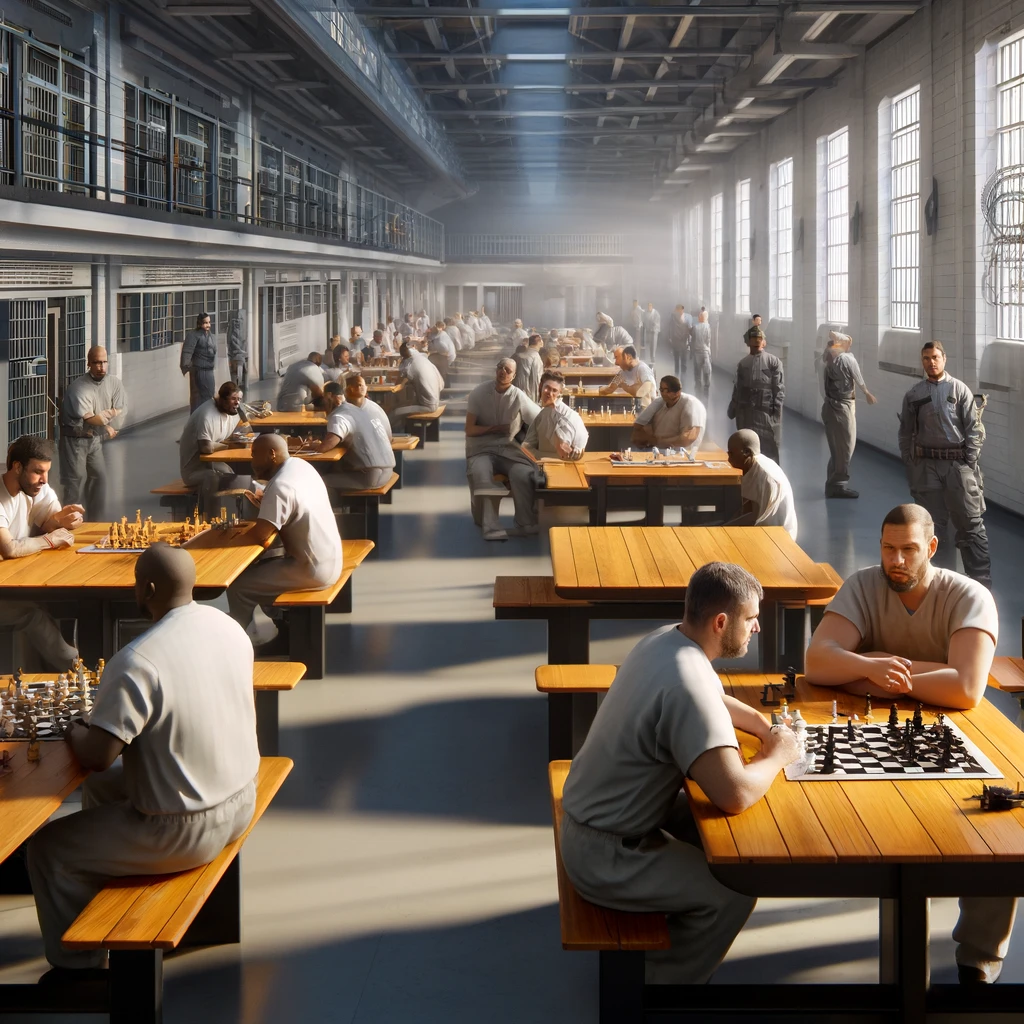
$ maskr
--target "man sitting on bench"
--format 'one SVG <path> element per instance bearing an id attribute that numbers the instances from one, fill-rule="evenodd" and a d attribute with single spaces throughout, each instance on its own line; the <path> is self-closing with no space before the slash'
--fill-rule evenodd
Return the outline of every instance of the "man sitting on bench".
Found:
<path id="1" fill-rule="evenodd" d="M 262 434 L 254 442 L 252 448 L 252 479 L 266 481 L 263 493 L 248 492 L 247 497 L 259 508 L 258 519 L 249 529 L 233 537 L 228 544 L 269 546 L 276 533 L 284 554 L 276 546 L 239 576 L 227 591 L 229 614 L 248 631 L 257 603 L 272 617 L 274 600 L 286 591 L 321 589 L 334 583 L 341 574 L 343 563 L 341 539 L 324 481 L 315 469 L 300 458 L 290 458 L 285 438 L 277 434 Z"/>
<path id="2" fill-rule="evenodd" d="M 632 436 L 633 446 L 640 448 L 656 447 L 663 449 L 670 447 L 697 450 L 704 433 L 707 416 L 705 407 L 696 397 L 684 393 L 679 378 L 668 374 L 660 380 L 660 397 L 656 399 L 636 416 Z"/>
<path id="3" fill-rule="evenodd" d="M 299 412 L 309 405 L 319 404 L 322 400 L 322 390 L 325 380 L 322 368 L 322 354 L 318 352 L 310 352 L 306 358 L 291 363 L 287 368 L 277 398 L 278 410 L 284 412 Z"/>
<path id="4" fill-rule="evenodd" d="M 47 960 L 58 969 L 102 967 L 105 951 L 71 951 L 63 948 L 60 937 L 111 878 L 185 871 L 209 862 L 244 832 L 253 815 L 259 762 L 253 694 L 253 649 L 242 629 L 220 610 L 192 601 L 196 563 L 187 551 L 161 543 L 146 550 L 135 563 L 135 596 L 141 610 L 155 625 L 110 658 L 87 723 L 74 722 L 65 737 L 81 767 L 93 772 L 83 785 L 82 811 L 51 821 L 28 842 L 28 865 Z"/>
<path id="5" fill-rule="evenodd" d="M 407 416 L 416 413 L 433 412 L 439 408 L 441 392 L 444 386 L 444 379 L 434 364 L 409 341 L 404 341 L 400 347 L 401 363 L 399 367 L 399 375 L 398 386 L 405 386 L 405 395 L 410 403 L 394 409 L 391 414 L 391 422 L 396 429 L 403 427 Z"/>
<path id="6" fill-rule="evenodd" d="M 220 503 L 216 496 L 218 491 L 236 487 L 238 477 L 228 463 L 209 463 L 201 461 L 201 456 L 229 447 L 229 439 L 240 423 L 238 412 L 242 398 L 241 388 L 230 380 L 221 385 L 216 396 L 196 408 L 187 421 L 179 442 L 179 462 L 182 481 L 187 485 L 198 487 L 198 505 L 209 520 L 218 515 Z"/>
<path id="7" fill-rule="evenodd" d="M 722 886 L 709 870 L 681 785 L 687 776 L 697 783 L 713 804 L 727 814 L 737 814 L 753 805 L 766 793 L 779 771 L 799 756 L 795 734 L 786 727 L 771 727 L 763 715 L 726 694 L 711 661 L 743 656 L 755 631 L 762 590 L 756 579 L 740 566 L 711 562 L 694 572 L 687 588 L 683 623 L 658 629 L 640 641 L 621 666 L 570 769 L 564 788 L 561 849 L 565 870 L 581 896 L 596 904 L 623 911 L 666 912 L 672 949 L 646 953 L 647 983 L 702 984 L 709 980 L 751 912 L 756 901 Z M 738 749 L 737 728 L 760 739 L 761 751 L 746 764 Z"/>
<path id="8" fill-rule="evenodd" d="M 329 452 L 344 443 L 348 449 L 337 470 L 325 475 L 324 482 L 328 487 L 344 491 L 366 490 L 383 486 L 392 476 L 396 462 L 392 446 L 392 434 L 389 420 L 381 407 L 367 397 L 367 387 L 363 376 L 357 375 L 347 378 L 344 389 L 344 400 L 340 400 L 342 388 L 339 382 L 329 382 L 324 389 L 326 402 L 334 403 L 328 414 L 325 439 L 316 446 L 319 452 Z"/>

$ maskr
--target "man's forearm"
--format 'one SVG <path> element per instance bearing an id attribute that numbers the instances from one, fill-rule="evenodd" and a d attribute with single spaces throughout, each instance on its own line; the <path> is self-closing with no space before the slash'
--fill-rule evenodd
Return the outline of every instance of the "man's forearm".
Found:
<path id="1" fill-rule="evenodd" d="M 37 552 L 50 549 L 54 546 L 45 535 L 16 540 L 12 539 L 0 548 L 0 554 L 5 560 L 28 556 Z"/>
<path id="2" fill-rule="evenodd" d="M 843 686 L 866 678 L 869 658 L 833 644 L 826 644 L 818 647 L 812 645 L 807 649 L 805 674 L 808 681 L 821 686 Z"/>
<path id="3" fill-rule="evenodd" d="M 724 695 L 723 699 L 729 712 L 733 726 L 760 739 L 764 739 L 769 733 L 770 725 L 763 715 L 748 705 L 729 695 Z"/>

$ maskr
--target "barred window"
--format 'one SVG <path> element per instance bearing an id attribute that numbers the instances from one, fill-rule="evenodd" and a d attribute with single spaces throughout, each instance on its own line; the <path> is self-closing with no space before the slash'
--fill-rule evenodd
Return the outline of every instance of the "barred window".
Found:
<path id="1" fill-rule="evenodd" d="M 1006 227 L 1011 237 L 1019 234 L 1019 226 L 1024 220 L 1024 201 L 1020 197 L 1019 186 L 1024 170 L 1024 35 L 1004 42 L 999 48 L 997 63 L 997 125 L 998 135 L 997 170 L 1011 173 L 1008 184 L 1001 189 L 1002 200 L 994 205 L 994 216 L 997 228 Z M 1001 258 L 996 261 L 992 283 L 998 315 L 997 334 L 999 339 L 1024 341 L 1024 278 L 1019 245 L 1016 240 L 1000 247 Z"/>
<path id="2" fill-rule="evenodd" d="M 693 304 L 699 304 L 704 295 L 703 262 L 703 204 L 698 204 L 690 209 L 688 220 L 688 237 L 685 241 L 692 259 L 690 287 L 694 289 L 692 297 Z"/>
<path id="3" fill-rule="evenodd" d="M 890 115 L 890 322 L 893 328 L 920 330 L 920 88 L 916 87 L 892 101 Z"/>
<path id="4" fill-rule="evenodd" d="M 793 316 L 793 261 L 794 255 L 793 214 L 794 158 L 787 158 L 772 165 L 770 179 L 770 316 L 790 320 Z"/>
<path id="5" fill-rule="evenodd" d="M 849 129 L 845 127 L 825 138 L 824 186 L 825 190 L 825 319 L 830 323 L 847 324 L 849 319 Z"/>
<path id="6" fill-rule="evenodd" d="M 724 193 L 718 193 L 711 197 L 711 248 L 712 252 L 711 283 L 711 309 L 720 312 L 723 308 L 723 211 Z"/>
<path id="7" fill-rule="evenodd" d="M 737 313 L 747 313 L 750 309 L 750 274 L 751 258 L 750 253 L 751 231 L 750 200 L 750 179 L 745 179 L 738 182 L 736 192 L 736 280 L 735 309 Z"/>

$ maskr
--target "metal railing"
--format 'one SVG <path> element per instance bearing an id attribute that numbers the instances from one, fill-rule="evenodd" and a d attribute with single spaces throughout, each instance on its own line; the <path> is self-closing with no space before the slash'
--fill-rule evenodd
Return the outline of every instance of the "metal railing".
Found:
<path id="1" fill-rule="evenodd" d="M 261 226 L 349 245 L 440 260 L 444 254 L 444 225 L 417 210 L 286 152 L 257 136 L 255 140 L 227 124 L 180 104 L 174 97 L 146 92 L 134 83 L 105 78 L 75 58 L 0 27 L 0 183 L 36 191 L 70 193 L 113 202 L 190 214 L 197 217 Z M 111 117 L 106 96 L 117 92 L 109 107 L 126 112 L 123 116 Z M 266 150 L 279 158 L 272 168 L 264 164 Z M 39 69 L 48 71 L 44 91 Z M 117 167 L 123 168 L 123 181 L 114 177 Z"/>
<path id="2" fill-rule="evenodd" d="M 462 258 L 522 257 L 527 258 L 563 257 L 616 257 L 626 255 L 623 234 L 457 234 L 448 233 L 445 242 L 446 259 L 450 261 Z"/>

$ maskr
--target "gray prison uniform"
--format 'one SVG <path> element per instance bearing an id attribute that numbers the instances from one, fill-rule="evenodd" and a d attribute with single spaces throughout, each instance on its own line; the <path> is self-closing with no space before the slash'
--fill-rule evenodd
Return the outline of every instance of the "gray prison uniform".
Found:
<path id="1" fill-rule="evenodd" d="M 653 366 L 656 362 L 656 355 L 658 340 L 661 328 L 661 320 L 660 313 L 655 309 L 643 312 L 644 345 Z"/>
<path id="2" fill-rule="evenodd" d="M 540 379 L 544 371 L 543 361 L 538 351 L 529 347 L 522 350 L 518 349 L 513 353 L 512 358 L 516 364 L 515 385 L 535 402 L 539 402 Z"/>
<path id="3" fill-rule="evenodd" d="M 427 357 L 418 351 L 413 351 L 399 366 L 399 376 L 407 381 L 405 390 L 409 403 L 393 409 L 391 413 L 392 425 L 404 424 L 405 417 L 411 414 L 436 411 L 440 403 L 440 396 L 444 381 L 441 373 Z"/>
<path id="4" fill-rule="evenodd" d="M 951 520 L 955 531 L 955 544 L 961 554 L 966 574 L 986 586 L 991 585 L 991 569 L 988 539 L 982 516 L 985 509 L 982 474 L 979 462 L 984 433 L 971 391 L 964 383 L 946 373 L 938 382 L 922 379 L 906 393 L 900 417 L 899 446 L 914 501 L 927 509 L 933 518 L 939 545 L 940 562 L 951 568 L 956 567 L 949 554 L 948 527 Z"/>
<path id="5" fill-rule="evenodd" d="M 752 429 L 760 439 L 762 453 L 778 462 L 781 439 L 782 413 L 785 392 L 782 362 L 774 355 L 763 350 L 757 353 L 750 354 L 739 361 L 732 397 L 727 412 L 728 417 L 736 419 L 736 429 Z"/>
<path id="6" fill-rule="evenodd" d="M 530 424 L 523 444 L 530 447 L 541 458 L 567 459 L 574 462 L 582 457 L 589 439 L 589 435 L 578 413 L 559 399 L 554 405 L 542 408 Z M 561 456 L 556 446 L 559 441 L 569 444 L 573 451 L 567 456 Z"/>
<path id="7" fill-rule="evenodd" d="M 711 335 L 710 324 L 705 321 L 697 321 L 692 328 L 690 338 L 690 351 L 693 358 L 693 371 L 695 391 L 702 397 L 706 406 L 708 402 L 712 375 L 711 346 Z"/>
<path id="8" fill-rule="evenodd" d="M 632 336 L 638 343 L 642 343 L 644 320 L 643 321 L 644 311 L 642 307 L 638 306 L 629 311 L 626 318 L 626 323 Z"/>
<path id="9" fill-rule="evenodd" d="M 541 410 L 521 389 L 511 384 L 503 393 L 496 390 L 495 381 L 484 381 L 471 391 L 467 400 L 467 414 L 475 414 L 477 425 L 490 426 L 501 424 L 509 426 L 507 435 L 487 434 L 476 437 L 466 436 L 467 474 L 471 491 L 471 505 L 475 523 L 486 530 L 499 529 L 497 502 L 474 497 L 475 490 L 494 488 L 494 474 L 508 475 L 515 506 L 515 523 L 521 527 L 534 525 L 537 519 L 534 510 L 534 464 L 513 439 L 523 424 L 529 426 Z"/>
<path id="10" fill-rule="evenodd" d="M 633 368 L 620 368 L 607 387 L 621 388 L 639 400 L 641 408 L 646 408 L 656 395 L 656 380 L 652 369 L 644 361 L 638 361 Z"/>
<path id="11" fill-rule="evenodd" d="M 106 435 L 104 427 L 85 424 L 84 419 L 112 408 L 120 409 L 121 413 L 110 422 L 110 426 L 118 431 L 126 418 L 128 399 L 121 380 L 109 374 L 97 382 L 88 372 L 77 378 L 69 385 L 62 401 L 60 414 L 61 434 L 59 444 L 60 476 L 65 504 L 83 504 L 88 517 L 95 521 L 104 519 L 106 469 L 103 445 Z"/>
<path id="12" fill-rule="evenodd" d="M 300 412 L 304 406 L 312 402 L 314 397 L 311 389 L 315 387 L 322 390 L 325 383 L 324 373 L 319 366 L 307 359 L 303 359 L 295 361 L 287 367 L 277 398 L 278 410 L 284 412 Z"/>
<path id="13" fill-rule="evenodd" d="M 621 666 L 572 765 L 564 788 L 561 850 L 566 873 L 582 895 L 593 903 L 622 911 L 667 913 L 672 949 L 646 953 L 646 980 L 650 983 L 702 984 L 708 981 L 751 912 L 756 901 L 727 889 L 711 875 L 681 788 L 692 764 L 709 749 L 738 746 L 721 682 L 702 649 L 671 624 L 646 636 L 635 646 Z"/>
<path id="14" fill-rule="evenodd" d="M 224 413 L 217 406 L 215 399 L 211 399 L 198 407 L 188 419 L 179 441 L 179 463 L 182 482 L 199 488 L 198 503 L 204 514 L 211 519 L 219 514 L 219 503 L 216 497 L 216 492 L 240 486 L 241 480 L 230 465 L 222 462 L 210 463 L 201 461 L 200 442 L 224 443 L 230 437 L 241 420 L 237 414 Z"/>
<path id="15" fill-rule="evenodd" d="M 49 666 L 63 671 L 69 667 L 79 653 L 63 640 L 57 624 L 48 612 L 36 605 L 28 602 L 0 600 L 0 624 L 22 631 L 33 648 Z M 45 483 L 34 497 L 20 490 L 12 495 L 4 484 L 0 484 L 0 528 L 7 529 L 14 540 L 23 540 L 42 532 L 47 521 L 61 510 L 61 503 L 53 489 Z"/>
<path id="16" fill-rule="evenodd" d="M 249 357 L 247 335 L 247 315 L 245 309 L 239 309 L 229 323 L 227 338 L 227 349 L 230 379 L 235 383 L 245 392 L 247 385 L 247 370 Z"/>
<path id="17" fill-rule="evenodd" d="M 826 494 L 840 490 L 850 477 L 850 466 L 856 443 L 856 387 L 866 388 L 858 362 L 850 353 L 842 352 L 835 355 L 825 354 L 822 365 L 824 400 L 821 413 L 830 453 L 826 485 Z"/>
<path id="18" fill-rule="evenodd" d="M 212 332 L 195 328 L 187 333 L 183 343 L 180 360 L 180 369 L 183 374 L 188 373 L 190 392 L 190 411 L 194 411 L 199 405 L 213 397 L 215 390 L 215 382 L 214 369 L 216 360 L 217 344 Z"/>
<path id="19" fill-rule="evenodd" d="M 857 652 L 884 652 L 916 660 L 947 664 L 951 638 L 960 629 L 978 629 L 990 635 L 995 645 L 998 641 L 998 614 L 992 595 L 981 584 L 949 569 L 936 568 L 923 602 L 911 615 L 887 582 L 879 565 L 861 569 L 849 576 L 827 608 L 827 613 L 840 615 L 852 624 L 862 637 Z M 953 931 L 957 963 L 978 968 L 992 981 L 1008 951 L 1017 901 L 1011 896 L 960 898 L 960 917 Z"/>
<path id="20" fill-rule="evenodd" d="M 231 616 L 245 628 L 251 623 L 255 605 L 260 604 L 268 615 L 272 615 L 274 599 L 286 591 L 320 589 L 334 583 L 341 573 L 343 565 L 341 539 L 325 483 L 316 469 L 298 457 L 290 457 L 270 480 L 263 494 L 257 518 L 269 522 L 277 531 L 284 557 L 279 557 L 280 549 L 275 545 L 256 563 L 247 568 L 227 590 L 228 605 Z"/>
<path id="21" fill-rule="evenodd" d="M 112 877 L 180 872 L 209 862 L 246 830 L 255 808 L 255 783 L 259 762 L 252 684 L 253 650 L 243 630 L 221 611 L 194 602 L 172 610 L 109 660 L 89 721 L 125 743 L 121 759 L 105 772 L 89 775 L 83 786 L 82 810 L 51 822 L 32 837 L 28 845 L 28 865 L 47 959 L 55 966 L 79 968 L 100 967 L 105 952 L 65 950 L 60 938 L 82 910 Z"/>
<path id="22" fill-rule="evenodd" d="M 681 315 L 674 310 L 670 317 L 668 333 L 668 341 L 674 357 L 674 373 L 683 383 L 683 377 L 686 371 L 688 351 L 692 329 L 692 324 L 685 313 Z"/>
<path id="23" fill-rule="evenodd" d="M 327 474 L 324 479 L 327 487 L 342 490 L 361 490 L 383 486 L 392 476 L 396 462 L 392 446 L 392 432 L 388 418 L 379 405 L 367 398 L 361 407 L 347 401 L 334 409 L 328 417 L 326 432 L 337 436 L 348 449 L 338 471 Z"/>

